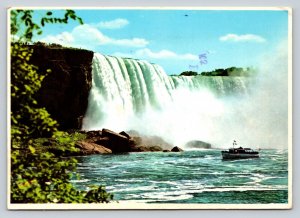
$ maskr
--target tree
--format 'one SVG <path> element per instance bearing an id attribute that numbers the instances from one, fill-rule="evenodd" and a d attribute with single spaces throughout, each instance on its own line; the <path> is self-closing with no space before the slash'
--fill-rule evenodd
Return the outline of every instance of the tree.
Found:
<path id="1" fill-rule="evenodd" d="M 193 71 L 187 71 L 183 72 L 179 75 L 182 76 L 194 76 L 198 75 L 198 73 Z"/>
<path id="2" fill-rule="evenodd" d="M 63 23 L 66 24 L 68 23 L 70 19 L 77 21 L 81 24 L 83 24 L 83 22 L 81 18 L 76 15 L 75 11 L 71 10 L 66 10 L 64 16 L 62 17 L 54 17 L 52 11 L 48 11 L 37 23 L 33 19 L 33 15 L 34 11 L 32 10 L 11 10 L 10 17 L 10 25 L 11 35 L 16 36 L 17 36 L 22 40 L 24 40 L 28 42 L 31 42 L 33 37 L 35 34 L 40 35 L 43 33 L 42 28 L 43 27 L 47 24 Z"/>
<path id="3" fill-rule="evenodd" d="M 12 124 L 12 133 L 19 139 L 25 140 L 24 137 L 32 137 L 49 136 L 53 132 L 57 131 L 57 122 L 52 119 L 45 108 L 37 108 L 37 102 L 34 97 L 35 93 L 40 89 L 43 80 L 47 74 L 51 72 L 50 68 L 47 72 L 38 72 L 38 68 L 28 62 L 34 50 L 20 43 L 13 43 L 11 46 L 11 104 L 12 112 L 11 116 Z M 33 19 L 34 10 L 12 10 L 10 19 L 11 21 L 11 35 L 19 37 L 19 42 L 24 42 L 28 43 L 32 42 L 34 34 L 42 35 L 42 27 L 49 23 L 68 23 L 69 19 L 77 20 L 80 24 L 84 24 L 81 18 L 77 16 L 73 10 L 66 10 L 66 11 L 63 17 L 53 17 L 53 12 L 49 11 L 37 23 Z"/>
<path id="4" fill-rule="evenodd" d="M 26 44 L 32 42 L 32 39 L 35 34 L 42 35 L 42 27 L 50 23 L 68 23 L 69 19 L 75 20 L 82 24 L 82 19 L 76 15 L 74 11 L 67 9 L 63 17 L 54 17 L 51 11 L 46 12 L 45 16 L 36 22 L 32 19 L 34 10 L 11 10 L 11 34 L 20 40 L 11 44 L 11 203 L 75 203 L 108 202 L 113 199 L 113 195 L 105 191 L 104 187 L 100 186 L 89 191 L 85 191 L 77 190 L 70 182 L 76 167 L 77 161 L 73 158 L 63 159 L 62 156 L 75 150 L 75 142 L 81 137 L 77 134 L 70 135 L 57 130 L 58 124 L 50 115 L 45 108 L 39 108 L 35 96 L 36 92 L 40 89 L 43 80 L 48 73 L 52 73 L 50 69 L 45 72 L 40 72 L 37 66 L 30 64 L 30 58 L 33 52 Z M 50 152 L 50 150 L 45 150 L 41 137 L 51 137 L 51 146 L 61 152 Z"/>

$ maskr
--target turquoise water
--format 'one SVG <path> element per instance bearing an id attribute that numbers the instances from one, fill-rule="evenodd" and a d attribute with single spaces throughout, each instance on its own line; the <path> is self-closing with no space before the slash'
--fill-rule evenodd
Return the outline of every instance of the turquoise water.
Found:
<path id="1" fill-rule="evenodd" d="M 288 197 L 288 156 L 287 151 L 279 150 L 261 150 L 259 159 L 248 159 L 229 161 L 221 160 L 221 150 L 197 150 L 193 151 L 187 151 L 180 153 L 165 153 L 161 152 L 145 153 L 133 153 L 113 155 L 96 155 L 80 157 L 77 158 L 79 162 L 77 172 L 81 178 L 72 181 L 78 188 L 87 189 L 91 184 L 105 185 L 108 191 L 114 194 L 114 200 L 137 201 L 151 203 L 215 203 L 228 204 L 277 203 L 287 203 Z"/>

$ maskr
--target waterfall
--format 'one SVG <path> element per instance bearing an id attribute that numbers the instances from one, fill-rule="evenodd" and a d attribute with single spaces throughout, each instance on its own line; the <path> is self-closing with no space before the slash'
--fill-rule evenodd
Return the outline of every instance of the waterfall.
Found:
<path id="1" fill-rule="evenodd" d="M 210 140 L 208 136 L 211 136 L 214 128 L 214 120 L 218 119 L 224 113 L 224 105 L 221 99 L 225 97 L 243 95 L 247 94 L 247 90 L 248 82 L 246 78 L 237 77 L 199 76 L 168 76 L 161 66 L 141 60 L 113 57 L 95 53 L 93 58 L 92 75 L 93 79 L 92 84 L 92 88 L 90 92 L 88 109 L 85 116 L 83 124 L 83 129 L 90 130 L 95 129 L 108 128 L 118 131 L 134 129 L 142 133 L 161 136 L 175 144 L 181 144 L 193 139 Z M 181 137 L 177 137 L 180 133 Z"/>

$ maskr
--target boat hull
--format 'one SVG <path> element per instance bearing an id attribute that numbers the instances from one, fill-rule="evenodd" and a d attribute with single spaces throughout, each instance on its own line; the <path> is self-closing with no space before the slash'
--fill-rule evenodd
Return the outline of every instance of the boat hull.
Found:
<path id="1" fill-rule="evenodd" d="M 238 154 L 227 153 L 223 152 L 222 155 L 223 159 L 240 159 L 255 158 L 259 158 L 259 154 L 240 154 L 236 153 Z"/>

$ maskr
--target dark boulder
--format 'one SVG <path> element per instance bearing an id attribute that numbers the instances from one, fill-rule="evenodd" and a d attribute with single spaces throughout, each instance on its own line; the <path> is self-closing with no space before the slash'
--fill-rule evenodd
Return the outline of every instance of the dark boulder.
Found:
<path id="1" fill-rule="evenodd" d="M 129 135 L 124 131 L 120 132 L 119 134 L 124 136 L 129 139 L 130 137 L 130 135 Z"/>
<path id="2" fill-rule="evenodd" d="M 132 147 L 140 146 L 149 147 L 157 146 L 161 148 L 163 149 L 161 150 L 170 150 L 172 147 L 172 145 L 167 142 L 162 138 L 158 136 L 151 136 L 139 134 L 137 131 L 131 130 L 127 133 L 131 136 L 130 141 L 131 148 Z"/>
<path id="3" fill-rule="evenodd" d="M 150 152 L 150 149 L 148 147 L 142 146 L 133 146 L 135 147 L 131 147 L 131 152 Z"/>
<path id="4" fill-rule="evenodd" d="M 129 139 L 126 137 L 120 134 L 108 129 L 102 129 L 102 136 L 105 137 L 109 138 L 109 142 L 107 146 L 108 148 L 112 150 L 113 153 L 119 153 L 126 152 L 130 152 L 130 150 Z"/>
<path id="5" fill-rule="evenodd" d="M 142 146 L 142 139 L 143 138 L 139 137 L 133 136 L 135 137 L 131 137 L 129 140 L 129 146 L 132 148 L 140 146 Z"/>
<path id="6" fill-rule="evenodd" d="M 128 142 L 128 138 L 125 136 L 120 134 L 108 129 L 102 129 L 102 135 L 103 137 L 107 137 L 111 139 L 119 141 Z"/>
<path id="7" fill-rule="evenodd" d="M 92 137 L 94 138 L 90 138 L 83 140 L 90 143 L 93 143 L 101 145 L 105 147 L 109 147 L 110 139 L 107 137 Z"/>
<path id="8" fill-rule="evenodd" d="M 172 148 L 171 152 L 183 152 L 183 149 L 180 148 L 176 146 L 173 148 Z"/>
<path id="9" fill-rule="evenodd" d="M 151 146 L 149 147 L 150 151 L 155 152 L 159 151 L 163 151 L 163 149 L 159 146 Z"/>
<path id="10" fill-rule="evenodd" d="M 141 136 L 143 135 L 136 136 L 132 136 L 127 133 L 123 131 L 119 133 L 113 131 L 108 129 L 102 129 L 102 131 L 76 131 L 86 135 L 85 139 L 81 140 L 77 147 L 84 151 L 84 154 L 94 154 L 90 150 L 94 151 L 92 146 L 98 145 L 102 148 L 107 148 L 112 153 L 136 152 L 155 152 L 170 151 L 171 146 L 165 142 L 160 138 L 156 136 Z M 166 148 L 160 145 L 167 145 Z M 96 146 L 95 148 L 97 152 Z"/>
<path id="11" fill-rule="evenodd" d="M 87 139 L 88 138 L 101 137 L 102 136 L 102 132 L 100 130 L 96 130 L 94 131 L 90 131 L 86 132 Z"/>
<path id="12" fill-rule="evenodd" d="M 79 141 L 77 142 L 76 143 L 76 147 L 80 149 L 79 150 L 78 154 L 81 155 L 99 154 L 109 154 L 113 152 L 109 149 L 105 147 L 98 144 L 92 143 L 85 141 Z"/>
<path id="13" fill-rule="evenodd" d="M 133 152 L 150 152 L 163 151 L 164 149 L 163 147 L 167 145 L 167 147 L 171 147 L 169 145 L 160 138 L 156 136 L 132 136 L 134 137 L 130 137 L 129 141 L 130 149 Z"/>
<path id="14" fill-rule="evenodd" d="M 136 147 L 131 147 L 131 151 L 134 152 L 160 152 L 164 150 L 161 147 L 157 146 L 152 146 L 148 147 L 144 146 L 134 146 Z"/>

